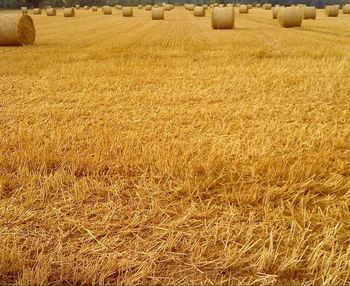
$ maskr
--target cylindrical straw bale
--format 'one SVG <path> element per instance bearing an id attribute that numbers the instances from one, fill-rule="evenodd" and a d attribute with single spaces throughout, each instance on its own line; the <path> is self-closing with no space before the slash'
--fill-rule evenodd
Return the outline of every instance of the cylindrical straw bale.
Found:
<path id="1" fill-rule="evenodd" d="M 136 6 L 139 8 L 137 9 L 143 9 L 143 6 L 141 5 Z"/>
<path id="2" fill-rule="evenodd" d="M 239 8 L 239 13 L 242 14 L 247 14 L 249 10 L 247 5 L 240 5 Z"/>
<path id="3" fill-rule="evenodd" d="M 272 8 L 272 4 L 268 3 L 266 3 L 263 5 L 263 9 L 266 10 L 271 10 Z"/>
<path id="4" fill-rule="evenodd" d="M 212 18 L 212 28 L 215 29 L 233 29 L 234 27 L 234 8 L 226 7 L 215 7 L 214 9 L 213 7 Z"/>
<path id="5" fill-rule="evenodd" d="M 131 7 L 122 7 L 122 13 L 123 17 L 132 17 L 133 15 L 133 8 Z"/>
<path id="6" fill-rule="evenodd" d="M 92 6 L 91 9 L 93 12 L 97 12 L 98 11 L 98 7 L 96 6 Z"/>
<path id="7" fill-rule="evenodd" d="M 224 7 L 224 4 L 219 4 L 218 7 Z"/>
<path id="8" fill-rule="evenodd" d="M 109 6 L 103 6 L 102 9 L 102 13 L 105 15 L 112 15 L 112 8 Z"/>
<path id="9" fill-rule="evenodd" d="M 75 9 L 73 8 L 65 8 L 63 12 L 64 12 L 64 17 L 75 17 Z"/>
<path id="10" fill-rule="evenodd" d="M 205 15 L 206 10 L 205 10 L 203 6 L 195 6 L 194 9 L 194 16 L 199 17 L 204 17 Z"/>
<path id="11" fill-rule="evenodd" d="M 339 8 L 336 6 L 327 5 L 325 8 L 325 14 L 329 17 L 338 17 L 339 13 Z"/>
<path id="12" fill-rule="evenodd" d="M 195 11 L 194 10 L 195 5 L 193 4 L 188 4 L 187 6 L 187 10 L 191 11 Z"/>
<path id="13" fill-rule="evenodd" d="M 165 4 L 164 7 L 165 11 L 171 11 L 173 7 L 172 6 L 171 4 Z"/>
<path id="14" fill-rule="evenodd" d="M 26 7 L 21 7 L 21 11 L 23 14 L 27 14 L 28 12 L 28 8 Z"/>
<path id="15" fill-rule="evenodd" d="M 343 10 L 343 14 L 350 14 L 350 4 L 345 4 L 342 9 Z"/>
<path id="16" fill-rule="evenodd" d="M 247 5 L 248 9 L 252 9 L 252 4 L 249 4 Z"/>
<path id="17" fill-rule="evenodd" d="M 145 5 L 145 10 L 147 11 L 151 11 L 152 9 L 152 5 Z"/>
<path id="18" fill-rule="evenodd" d="M 47 10 L 46 8 L 46 12 L 47 16 L 56 16 L 56 9 L 54 8 L 48 8 Z"/>
<path id="19" fill-rule="evenodd" d="M 41 13 L 41 9 L 39 8 L 34 8 L 33 10 L 33 14 L 36 15 L 40 15 Z"/>
<path id="20" fill-rule="evenodd" d="M 89 6 L 84 6 L 84 10 L 89 10 Z"/>
<path id="21" fill-rule="evenodd" d="M 303 15 L 303 19 L 316 19 L 316 7 L 312 6 L 306 6 L 302 8 Z"/>
<path id="22" fill-rule="evenodd" d="M 281 8 L 278 14 L 278 20 L 281 26 L 284 27 L 300 27 L 302 23 L 302 10 L 298 7 L 289 7 L 285 8 Z"/>
<path id="23" fill-rule="evenodd" d="M 117 5 L 114 7 L 118 10 L 122 10 L 122 5 Z"/>
<path id="24" fill-rule="evenodd" d="M 225 5 L 227 6 L 225 7 L 233 7 L 235 6 L 231 3 L 229 3 Z"/>
<path id="25" fill-rule="evenodd" d="M 272 13 L 273 19 L 277 19 L 278 18 L 278 14 L 281 8 L 280 6 L 276 7 L 273 7 L 272 9 Z"/>
<path id="26" fill-rule="evenodd" d="M 158 7 L 154 8 L 153 6 L 152 11 L 152 20 L 164 20 L 164 7 Z"/>
<path id="27" fill-rule="evenodd" d="M 258 2 L 255 6 L 256 8 L 260 8 L 261 6 L 260 2 L 259 4 Z"/>
<path id="28" fill-rule="evenodd" d="M 75 9 L 78 9 L 76 10 L 80 9 L 80 5 L 76 4 L 78 5 L 75 5 Z"/>
<path id="29" fill-rule="evenodd" d="M 32 18 L 25 14 L 4 14 L 0 16 L 0 46 L 11 46 L 30 45 L 34 43 L 36 34 L 35 29 Z"/>

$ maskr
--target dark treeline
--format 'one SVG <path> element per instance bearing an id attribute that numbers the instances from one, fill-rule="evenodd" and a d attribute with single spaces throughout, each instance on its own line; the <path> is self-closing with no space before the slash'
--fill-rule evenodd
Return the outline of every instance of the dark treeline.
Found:
<path id="1" fill-rule="evenodd" d="M 102 5 L 113 5 L 117 4 L 126 5 L 149 4 L 153 4 L 158 3 L 165 2 L 177 5 L 182 5 L 185 3 L 203 4 L 218 3 L 226 4 L 229 3 L 249 3 L 253 4 L 258 3 L 268 3 L 284 5 L 288 6 L 294 4 L 304 4 L 319 7 L 317 8 L 322 8 L 326 5 L 333 4 L 338 4 L 342 5 L 349 2 L 350 0 L 166 0 L 168 1 L 162 0 L 0 0 L 0 9 L 17 9 L 22 6 L 35 7 L 44 7 L 48 5 L 55 7 L 64 7 L 62 6 L 70 7 L 76 4 L 80 4 L 81 6 L 88 5 L 88 6 L 95 5 L 101 6 Z"/>

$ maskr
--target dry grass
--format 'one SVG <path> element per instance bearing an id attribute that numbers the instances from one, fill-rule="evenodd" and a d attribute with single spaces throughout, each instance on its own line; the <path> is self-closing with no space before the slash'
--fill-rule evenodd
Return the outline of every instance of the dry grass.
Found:
<path id="1" fill-rule="evenodd" d="M 162 22 L 152 21 L 148 12 L 136 9 L 133 18 L 123 18 L 120 10 L 110 17 L 82 10 L 77 11 L 75 18 L 63 18 L 61 9 L 56 17 L 36 16 L 37 41 L 35 45 L 21 48 L 0 47 L 0 133 L 0 282 L 26 284 L 109 284 L 245 284 L 268 285 L 280 283 L 343 285 L 350 283 L 350 248 L 349 244 L 350 218 L 350 81 L 350 19 L 345 15 L 330 19 L 318 10 L 317 21 L 306 21 L 301 28 L 283 30 L 271 17 L 271 12 L 253 8 L 248 15 L 236 15 L 236 29 L 221 31 L 210 29 L 210 14 L 199 19 L 183 9 L 175 8 Z"/>

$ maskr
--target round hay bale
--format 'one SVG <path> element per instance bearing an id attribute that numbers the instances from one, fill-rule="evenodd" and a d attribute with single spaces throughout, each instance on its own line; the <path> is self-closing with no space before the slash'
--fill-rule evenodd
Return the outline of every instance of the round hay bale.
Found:
<path id="1" fill-rule="evenodd" d="M 194 11 L 194 9 L 195 5 L 193 4 L 188 4 L 188 9 L 186 10 L 190 11 Z"/>
<path id="2" fill-rule="evenodd" d="M 4 14 L 0 16 L 0 46 L 11 46 L 30 45 L 34 43 L 36 34 L 35 29 L 32 18 L 25 14 Z"/>
<path id="3" fill-rule="evenodd" d="M 97 12 L 98 11 L 98 7 L 96 6 L 92 6 L 91 9 L 93 12 Z"/>
<path id="4" fill-rule="evenodd" d="M 194 16 L 197 17 L 204 17 L 205 15 L 206 10 L 205 10 L 203 6 L 195 6 L 194 9 Z"/>
<path id="5" fill-rule="evenodd" d="M 102 10 L 103 15 L 112 15 L 112 8 L 109 6 L 104 6 L 103 5 Z"/>
<path id="6" fill-rule="evenodd" d="M 248 5 L 248 9 L 252 9 L 252 4 L 248 4 L 247 7 Z"/>
<path id="7" fill-rule="evenodd" d="M 218 3 L 214 3 L 213 6 L 214 7 L 218 7 L 220 5 Z"/>
<path id="8" fill-rule="evenodd" d="M 271 10 L 272 8 L 272 4 L 270 3 L 266 3 L 263 5 L 263 9 L 266 10 Z"/>
<path id="9" fill-rule="evenodd" d="M 133 15 L 133 8 L 131 7 L 122 7 L 122 13 L 123 17 L 132 17 Z"/>
<path id="10" fill-rule="evenodd" d="M 339 13 L 339 8 L 336 6 L 327 5 L 325 8 L 325 14 L 329 17 L 338 17 Z"/>
<path id="11" fill-rule="evenodd" d="M 154 8 L 158 8 L 160 6 L 156 5 L 153 5 Z"/>
<path id="12" fill-rule="evenodd" d="M 84 6 L 83 9 L 85 10 L 89 10 L 89 6 Z"/>
<path id="13" fill-rule="evenodd" d="M 302 8 L 303 15 L 303 19 L 316 19 L 316 7 L 314 6 L 306 6 Z"/>
<path id="14" fill-rule="evenodd" d="M 233 7 L 235 6 L 231 3 L 229 3 L 225 6 L 228 7 Z"/>
<path id="15" fill-rule="evenodd" d="M 212 28 L 215 29 L 233 29 L 234 27 L 234 8 L 226 7 L 214 7 L 212 14 L 212 20 L 211 18 Z"/>
<path id="16" fill-rule="evenodd" d="M 33 10 L 33 14 L 36 15 L 41 15 L 41 9 L 39 8 L 34 8 Z"/>
<path id="17" fill-rule="evenodd" d="M 338 4 L 333 5 L 338 8 L 339 9 L 340 9 L 340 5 Z"/>
<path id="18" fill-rule="evenodd" d="M 75 9 L 79 10 L 80 9 L 80 5 L 76 4 L 78 5 L 75 5 Z"/>
<path id="19" fill-rule="evenodd" d="M 206 4 L 204 4 L 203 7 L 204 9 L 208 9 L 208 5 Z"/>
<path id="20" fill-rule="evenodd" d="M 256 8 L 260 8 L 261 6 L 261 4 L 257 3 L 255 6 Z"/>
<path id="21" fill-rule="evenodd" d="M 46 15 L 49 16 L 56 16 L 56 9 L 54 8 L 49 8 L 47 9 L 46 10 Z"/>
<path id="22" fill-rule="evenodd" d="M 114 7 L 118 10 L 122 10 L 122 5 L 117 5 Z"/>
<path id="23" fill-rule="evenodd" d="M 153 7 L 152 10 L 152 20 L 164 20 L 164 9 L 165 11 L 164 7 Z"/>
<path id="24" fill-rule="evenodd" d="M 147 11 L 151 11 L 152 9 L 152 5 L 145 5 L 145 10 Z"/>
<path id="25" fill-rule="evenodd" d="M 239 8 L 239 13 L 242 14 L 247 14 L 249 10 L 247 5 L 240 5 Z"/>
<path id="26" fill-rule="evenodd" d="M 350 14 L 350 4 L 345 4 L 342 9 L 344 15 L 345 14 Z"/>
<path id="27" fill-rule="evenodd" d="M 75 17 L 75 9 L 73 8 L 66 8 L 62 11 L 64 12 L 64 17 Z"/>
<path id="28" fill-rule="evenodd" d="M 281 8 L 282 7 L 277 6 L 279 7 L 273 7 L 272 9 L 272 13 L 273 19 L 277 19 L 278 18 L 278 14 Z"/>
<path id="29" fill-rule="evenodd" d="M 171 4 L 165 4 L 164 7 L 165 11 L 171 11 L 173 8 Z"/>
<path id="30" fill-rule="evenodd" d="M 302 10 L 298 7 L 289 7 L 285 8 L 281 8 L 278 14 L 278 20 L 281 26 L 284 27 L 300 27 L 302 23 Z"/>
<path id="31" fill-rule="evenodd" d="M 224 4 L 219 4 L 218 7 L 224 7 Z"/>
<path id="32" fill-rule="evenodd" d="M 28 12 L 28 8 L 26 7 L 21 7 L 21 11 L 23 14 L 27 14 Z"/>
<path id="33" fill-rule="evenodd" d="M 139 8 L 137 9 L 143 9 L 143 6 L 141 5 L 136 6 Z"/>

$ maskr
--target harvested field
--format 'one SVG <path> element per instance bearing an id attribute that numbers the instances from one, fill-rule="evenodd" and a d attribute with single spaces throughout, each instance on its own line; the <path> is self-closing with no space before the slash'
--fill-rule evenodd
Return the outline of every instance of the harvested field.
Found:
<path id="1" fill-rule="evenodd" d="M 206 17 L 195 17 L 181 6 L 166 12 L 165 21 L 152 21 L 149 11 L 134 9 L 134 17 L 122 17 L 121 11 L 115 9 L 110 17 L 80 9 L 73 18 L 64 18 L 62 9 L 57 9 L 57 16 L 35 15 L 36 41 L 33 46 L 0 48 L 0 284 L 168 284 L 245 284 L 265 285 L 280 284 L 330 285 L 350 283 L 350 96 L 350 17 L 341 13 L 336 17 L 326 17 L 324 10 L 318 10 L 316 21 L 303 21 L 301 28 L 281 28 L 269 11 L 253 8 L 246 14 L 235 13 L 235 30 L 215 30 L 211 28 L 211 10 L 207 11 Z"/>

